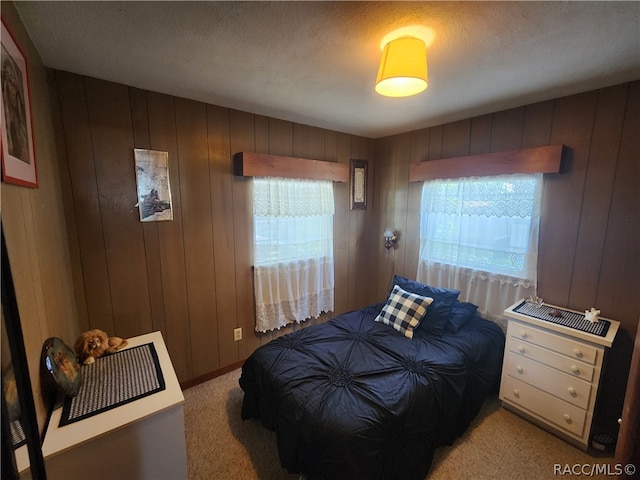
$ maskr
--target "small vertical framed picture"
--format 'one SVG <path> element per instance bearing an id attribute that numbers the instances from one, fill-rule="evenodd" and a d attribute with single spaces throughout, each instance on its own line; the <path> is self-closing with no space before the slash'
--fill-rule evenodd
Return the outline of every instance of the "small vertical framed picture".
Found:
<path id="1" fill-rule="evenodd" d="M 149 222 L 173 220 L 173 215 L 169 177 L 168 160 L 168 152 L 142 149 L 134 149 L 138 199 L 138 204 L 141 222 Z"/>
<path id="2" fill-rule="evenodd" d="M 32 126 L 32 117 L 28 75 L 26 58 L 10 32 L 2 20 L 0 65 L 1 71 L 1 108 L 2 178 L 6 182 L 34 188 L 38 187 L 36 164 Z"/>
<path id="3" fill-rule="evenodd" d="M 351 159 L 350 166 L 350 210 L 367 210 L 367 194 L 368 160 L 363 160 Z"/>

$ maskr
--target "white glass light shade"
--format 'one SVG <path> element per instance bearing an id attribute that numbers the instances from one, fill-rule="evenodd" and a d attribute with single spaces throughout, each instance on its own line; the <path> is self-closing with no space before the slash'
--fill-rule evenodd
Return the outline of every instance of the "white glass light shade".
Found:
<path id="1" fill-rule="evenodd" d="M 402 37 L 391 41 L 385 45 L 382 56 L 377 78 L 375 89 L 380 95 L 392 97 L 401 97 L 414 95 L 421 92 L 427 88 L 427 71 L 426 46 L 423 40 L 411 37 Z"/>

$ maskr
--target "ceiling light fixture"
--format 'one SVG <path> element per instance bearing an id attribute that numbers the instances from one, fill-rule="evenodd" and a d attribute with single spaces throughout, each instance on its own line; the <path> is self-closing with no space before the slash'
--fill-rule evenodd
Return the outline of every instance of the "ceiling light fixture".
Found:
<path id="1" fill-rule="evenodd" d="M 422 39 L 405 36 L 389 41 L 384 47 L 375 87 L 377 93 L 384 96 L 395 97 L 404 97 L 417 94 L 425 90 L 428 84 L 427 75 L 426 44 Z"/>

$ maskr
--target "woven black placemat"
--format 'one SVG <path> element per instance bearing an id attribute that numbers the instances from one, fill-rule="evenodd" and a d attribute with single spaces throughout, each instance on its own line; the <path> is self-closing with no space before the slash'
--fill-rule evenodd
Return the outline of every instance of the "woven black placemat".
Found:
<path id="1" fill-rule="evenodd" d="M 581 314 L 545 305 L 536 305 L 528 303 L 525 301 L 513 309 L 513 311 L 522 314 L 535 318 L 557 324 L 603 337 L 607 335 L 610 324 L 609 320 L 601 319 L 597 322 L 593 323 L 585 319 L 583 314 Z M 557 317 L 550 314 L 554 309 L 560 311 L 563 317 Z"/>
<path id="2" fill-rule="evenodd" d="M 10 428 L 12 443 L 14 449 L 19 447 L 26 443 L 26 436 L 23 429 L 22 424 L 20 419 L 16 419 L 10 422 Z"/>
<path id="3" fill-rule="evenodd" d="M 157 354 L 153 342 L 117 352 L 113 354 L 98 358 L 94 363 L 82 367 L 83 371 L 83 383 L 77 395 L 71 398 L 65 398 L 59 426 L 63 426 L 95 415 L 166 389 Z"/>

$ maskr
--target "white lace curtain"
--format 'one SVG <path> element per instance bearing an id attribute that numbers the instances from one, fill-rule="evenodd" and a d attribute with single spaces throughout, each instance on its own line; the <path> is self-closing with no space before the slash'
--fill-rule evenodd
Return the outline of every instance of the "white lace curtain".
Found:
<path id="1" fill-rule="evenodd" d="M 256 305 L 256 331 L 264 332 L 280 328 L 290 323 L 317 317 L 323 312 L 333 311 L 334 305 L 333 221 L 334 211 L 333 185 L 331 181 L 320 181 L 267 177 L 253 179 L 254 257 L 254 282 Z"/>
<path id="2" fill-rule="evenodd" d="M 490 177 L 440 180 L 425 182 L 422 193 L 420 238 L 421 246 L 417 275 L 417 280 L 428 284 L 461 290 L 460 298 L 478 305 L 481 312 L 490 317 L 501 317 L 504 309 L 519 299 L 535 295 L 537 284 L 537 259 L 539 224 L 542 192 L 542 174 L 519 174 Z"/>

